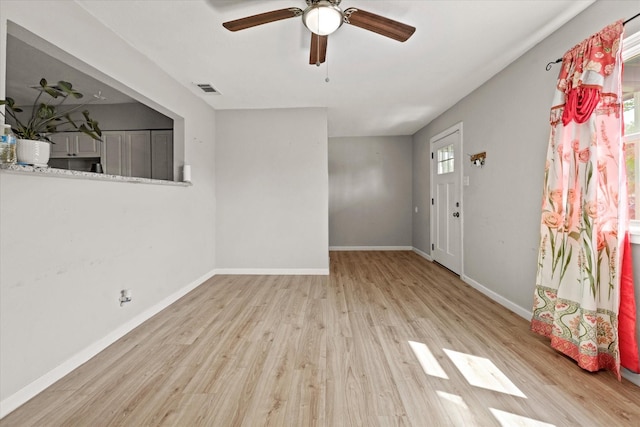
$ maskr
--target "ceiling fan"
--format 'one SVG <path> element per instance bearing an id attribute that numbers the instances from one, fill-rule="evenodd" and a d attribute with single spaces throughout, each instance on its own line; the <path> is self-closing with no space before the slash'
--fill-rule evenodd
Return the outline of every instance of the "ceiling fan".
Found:
<path id="1" fill-rule="evenodd" d="M 344 23 L 350 24 L 382 35 L 401 42 L 406 41 L 415 31 L 415 27 L 353 7 L 341 10 L 339 6 L 342 0 L 306 0 L 307 6 L 305 10 L 295 7 L 276 10 L 223 23 L 224 27 L 231 31 L 237 31 L 272 22 L 295 17 L 301 17 L 304 24 L 312 33 L 309 63 L 318 66 L 326 61 L 326 55 L 328 35 L 334 32 Z"/>

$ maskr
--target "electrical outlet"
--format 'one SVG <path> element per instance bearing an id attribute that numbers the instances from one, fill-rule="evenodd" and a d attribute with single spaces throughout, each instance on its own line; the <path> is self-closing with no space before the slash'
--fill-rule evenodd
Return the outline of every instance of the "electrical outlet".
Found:
<path id="1" fill-rule="evenodd" d="M 119 297 L 120 306 L 124 306 L 124 303 L 130 302 L 132 301 L 131 290 L 127 289 L 123 289 L 120 293 L 120 299 Z"/>

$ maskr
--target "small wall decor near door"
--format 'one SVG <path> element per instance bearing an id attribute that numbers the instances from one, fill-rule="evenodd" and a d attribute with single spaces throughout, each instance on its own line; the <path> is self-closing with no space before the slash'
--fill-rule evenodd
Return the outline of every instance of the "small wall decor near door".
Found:
<path id="1" fill-rule="evenodd" d="M 462 274 L 462 193 L 461 189 L 462 167 L 461 157 L 462 149 L 462 123 L 458 123 L 430 139 L 431 147 L 431 234 L 432 238 L 431 255 L 435 261 L 457 274 Z"/>
<path id="2" fill-rule="evenodd" d="M 480 167 L 484 166 L 486 158 L 486 152 L 482 152 L 476 154 L 470 155 L 470 160 L 472 164 L 476 167 Z"/>

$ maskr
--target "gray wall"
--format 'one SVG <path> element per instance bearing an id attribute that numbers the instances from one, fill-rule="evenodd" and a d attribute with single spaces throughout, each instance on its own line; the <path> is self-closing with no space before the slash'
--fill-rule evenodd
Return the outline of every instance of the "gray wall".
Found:
<path id="1" fill-rule="evenodd" d="M 484 168 L 473 168 L 465 157 L 463 174 L 469 176 L 470 185 L 463 188 L 464 238 L 464 275 L 530 311 L 536 267 L 543 173 L 549 130 L 548 116 L 558 71 L 558 64 L 549 72 L 545 71 L 545 65 L 585 38 L 617 19 L 634 15 L 638 10 L 637 3 L 624 1 L 599 1 L 475 91 L 414 135 L 414 202 L 423 214 L 415 217 L 413 236 L 414 246 L 423 251 L 430 252 L 429 236 L 423 231 L 429 227 L 428 206 L 430 160 L 427 155 L 430 137 L 459 122 L 463 122 L 463 153 L 488 152 Z"/>
<path id="2" fill-rule="evenodd" d="M 173 129 L 173 120 L 170 118 L 140 103 L 128 103 L 124 104 L 91 104 L 83 108 L 89 111 L 92 119 L 98 121 L 101 131 L 143 130 L 151 129 L 155 130 L 159 129 L 164 130 L 169 129 Z M 31 114 L 32 108 L 24 108 L 25 112 L 22 113 L 22 117 L 27 117 Z M 81 117 L 80 111 L 73 115 L 74 120 Z M 69 125 L 61 129 L 71 131 L 73 130 Z"/>
<path id="3" fill-rule="evenodd" d="M 412 200 L 411 188 L 412 150 L 412 139 L 408 136 L 386 137 L 375 137 L 331 138 L 329 142 L 329 241 L 330 247 L 411 247 L 411 222 Z"/>
<path id="4" fill-rule="evenodd" d="M 412 244 L 414 248 L 423 252 L 423 253 L 430 254 L 430 188 L 430 164 L 429 129 L 424 128 L 413 136 L 412 157 L 412 197 L 414 209 L 412 216 Z M 434 135 L 440 133 L 435 131 Z"/>
<path id="5" fill-rule="evenodd" d="M 327 160 L 327 117 L 325 109 L 309 108 L 301 109 L 217 111 L 216 117 L 216 193 L 218 208 L 216 219 L 217 268 L 221 271 L 246 272 L 271 272 L 328 273 L 328 183 Z"/>
<path id="6" fill-rule="evenodd" d="M 477 283 L 527 311 L 531 309 L 536 270 L 536 258 L 539 241 L 540 208 L 544 165 L 549 133 L 548 117 L 559 65 L 549 72 L 545 71 L 546 63 L 560 57 L 574 45 L 618 19 L 631 17 L 638 12 L 638 3 L 630 1 L 598 1 L 569 23 L 539 44 L 482 86 L 414 135 L 414 202 L 420 209 L 421 214 L 414 216 L 413 241 L 416 248 L 429 253 L 428 217 L 429 172 L 428 147 L 430 138 L 458 122 L 463 122 L 463 153 L 488 152 L 484 168 L 471 167 L 465 155 L 463 174 L 469 176 L 470 186 L 463 187 L 464 249 L 463 278 Z M 640 26 L 638 18 L 626 27 L 626 35 L 633 34 Z M 636 271 L 640 267 L 635 257 Z"/>
<path id="7" fill-rule="evenodd" d="M 109 73 L 116 80 L 125 82 L 148 100 L 173 112 L 178 138 L 187 141 L 184 154 L 193 167 L 193 187 L 183 187 L 65 179 L 0 172 L 0 406 L 3 412 L 14 404 L 91 354 L 98 344 L 116 338 L 156 307 L 213 272 L 215 267 L 214 128 L 215 112 L 203 102 L 98 22 L 75 2 L 31 2 L 2 0 L 0 26 L 0 65 L 5 63 L 6 19 L 10 20 L 71 53 L 86 64 Z M 123 308 L 118 303 L 119 291 L 124 288 L 132 289 L 134 300 Z M 0 99 L 5 96 L 3 64 L 0 73 Z M 103 51 L 119 53 L 105 57 L 94 48 L 99 45 Z M 75 28 L 68 33 L 59 28 Z"/>
<path id="8" fill-rule="evenodd" d="M 168 117 L 142 104 L 129 103 L 127 104 L 92 104 L 86 108 L 90 110 L 92 118 L 98 121 L 100 127 L 103 131 L 114 130 L 130 130 L 153 129 L 173 129 L 173 121 Z"/>

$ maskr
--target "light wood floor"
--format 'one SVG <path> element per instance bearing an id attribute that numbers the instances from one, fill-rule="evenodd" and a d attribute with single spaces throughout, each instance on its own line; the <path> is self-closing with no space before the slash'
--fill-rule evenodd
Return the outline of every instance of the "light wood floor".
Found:
<path id="1" fill-rule="evenodd" d="M 216 276 L 112 345 L 103 352 L 0 421 L 1 426 L 372 426 L 541 426 L 533 421 L 560 426 L 640 426 L 640 388 L 607 372 L 592 374 L 579 369 L 574 362 L 550 349 L 547 340 L 528 331 L 528 322 L 473 290 L 448 271 L 409 252 L 331 252 L 331 276 Z M 487 384 L 517 388 L 511 394 L 490 389 L 462 375 L 465 369 L 474 369 Z M 495 410 L 529 419 L 530 423 L 497 421 Z M 512 286 L 533 288 L 533 278 L 524 278 Z M 465 360 L 460 369 L 453 362 L 456 354 Z M 421 356 L 432 354 L 432 362 Z"/>

